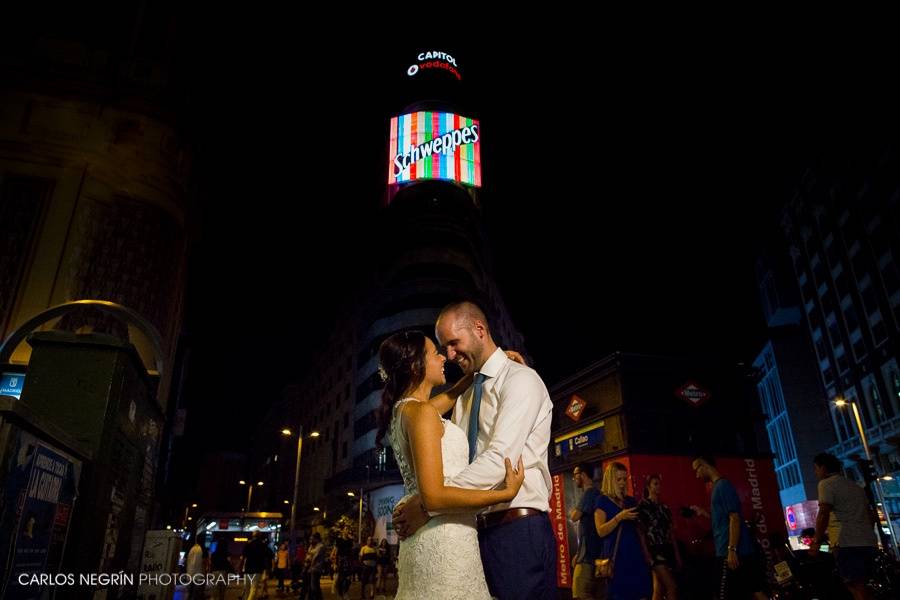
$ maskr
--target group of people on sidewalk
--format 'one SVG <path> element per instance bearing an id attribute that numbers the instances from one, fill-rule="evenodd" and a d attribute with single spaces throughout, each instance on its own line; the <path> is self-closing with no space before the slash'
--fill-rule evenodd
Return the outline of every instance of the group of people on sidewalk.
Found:
<path id="1" fill-rule="evenodd" d="M 606 465 L 599 491 L 595 488 L 589 465 L 580 465 L 573 470 L 576 487 L 583 491 L 579 504 L 569 514 L 570 519 L 578 523 L 579 547 L 574 559 L 573 599 L 607 598 L 611 600 L 678 599 L 679 589 L 674 573 L 683 566 L 680 548 L 675 538 L 671 510 L 661 501 L 662 483 L 660 475 L 651 475 L 646 478 L 641 502 L 627 495 L 628 471 L 623 463 L 611 462 Z M 733 485 L 716 470 L 714 457 L 700 456 L 691 463 L 696 476 L 712 485 L 711 507 L 709 511 L 698 506 L 690 507 L 695 513 L 711 519 L 718 564 L 718 591 L 721 598 L 753 597 L 759 600 L 767 598 L 764 564 L 741 517 L 740 501 Z M 612 564 L 607 571 L 597 565 L 606 561 Z"/>
<path id="2" fill-rule="evenodd" d="M 680 591 L 674 574 L 683 567 L 680 549 L 674 534 L 671 510 L 661 501 L 661 477 L 656 475 L 647 476 L 641 502 L 627 495 L 628 470 L 621 462 L 611 462 L 606 465 L 599 491 L 595 486 L 590 465 L 577 465 L 573 471 L 574 484 L 582 495 L 568 517 L 577 524 L 579 544 L 573 560 L 572 595 L 574 599 L 641 600 L 677 600 Z M 877 541 L 874 533 L 875 515 L 862 487 L 842 475 L 840 461 L 832 455 L 823 453 L 814 458 L 818 486 L 819 504 L 815 539 L 810 543 L 809 555 L 816 556 L 827 539 L 834 554 L 837 571 L 854 600 L 866 600 L 872 597 L 868 584 L 877 551 Z M 739 497 L 732 483 L 720 475 L 713 456 L 699 456 L 691 463 L 696 477 L 708 484 L 711 490 L 710 510 L 691 505 L 690 513 L 710 519 L 716 558 L 717 597 L 767 599 L 769 590 L 764 556 L 742 515 Z"/>

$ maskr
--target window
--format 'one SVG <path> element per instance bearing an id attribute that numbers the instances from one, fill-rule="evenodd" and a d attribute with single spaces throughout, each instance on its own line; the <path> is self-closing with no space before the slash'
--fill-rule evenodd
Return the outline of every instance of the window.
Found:
<path id="1" fill-rule="evenodd" d="M 867 271 L 867 265 L 866 254 L 861 251 L 852 256 L 851 262 L 856 279 L 861 281 Z"/>
<path id="2" fill-rule="evenodd" d="M 349 423 L 349 412 L 345 412 L 343 416 L 343 428 L 345 429 L 348 427 Z"/>
<path id="3" fill-rule="evenodd" d="M 809 278 L 804 275 L 801 284 L 801 291 L 803 296 L 803 300 L 807 301 L 815 297 L 814 296 L 815 290 L 813 284 Z"/>
<path id="4" fill-rule="evenodd" d="M 810 330 L 815 330 L 821 326 L 821 320 L 819 311 L 813 306 L 812 310 L 808 310 L 807 314 L 809 325 Z"/>
<path id="5" fill-rule="evenodd" d="M 876 407 L 876 409 L 882 416 L 882 420 L 892 419 L 895 415 L 895 411 L 889 399 L 886 401 L 880 397 L 879 391 L 876 384 L 872 382 L 869 392 L 873 403 Z"/>
<path id="6" fill-rule="evenodd" d="M 840 329 L 837 318 L 832 314 L 827 318 L 829 335 L 831 339 L 832 346 L 836 346 L 841 343 L 842 339 L 840 333 Z"/>
<path id="7" fill-rule="evenodd" d="M 376 428 L 376 420 L 375 411 L 373 410 L 355 421 L 354 426 L 354 439 L 358 439 L 370 431 Z"/>
<path id="8" fill-rule="evenodd" d="M 861 361 L 867 354 L 867 349 L 863 337 L 859 331 L 857 331 L 858 337 L 857 335 L 852 343 L 853 351 L 857 361 Z"/>
<path id="9" fill-rule="evenodd" d="M 843 344 L 840 344 L 835 350 L 835 356 L 838 368 L 838 372 L 842 374 L 846 372 L 850 367 L 849 360 L 846 354 Z"/>
<path id="10" fill-rule="evenodd" d="M 829 235 L 825 242 L 826 252 L 829 266 L 833 269 L 840 264 L 840 244 L 834 240 L 834 235 Z"/>
<path id="11" fill-rule="evenodd" d="M 844 306 L 843 311 L 845 322 L 848 330 L 852 335 L 859 327 L 858 317 L 852 302 Z"/>
<path id="12" fill-rule="evenodd" d="M 824 382 L 826 387 L 830 386 L 834 383 L 835 379 L 835 375 L 834 370 L 830 365 L 830 361 L 826 360 L 823 362 L 825 363 L 821 368 Z"/>
<path id="13" fill-rule="evenodd" d="M 817 354 L 820 360 L 827 358 L 828 355 L 827 350 L 827 345 L 824 336 L 820 336 L 815 342 L 815 346 Z"/>
<path id="14" fill-rule="evenodd" d="M 814 255 L 812 262 L 813 273 L 815 280 L 815 285 L 820 288 L 823 284 L 827 283 L 826 278 L 826 268 L 817 255 Z"/>
<path id="15" fill-rule="evenodd" d="M 342 451 L 341 456 L 342 460 L 347 458 L 348 448 L 348 444 L 346 441 L 342 443 Z"/>
<path id="16" fill-rule="evenodd" d="M 832 412 L 832 416 L 838 439 L 842 442 L 850 439 L 848 427 L 845 417 L 846 410 L 839 409 L 838 407 L 833 407 Z"/>
<path id="17" fill-rule="evenodd" d="M 892 406 L 895 404 L 900 405 L 900 370 L 892 369 L 888 377 L 888 386 L 893 398 Z"/>
<path id="18" fill-rule="evenodd" d="M 893 261 L 890 261 L 882 268 L 881 273 L 888 296 L 891 297 L 900 290 L 900 277 L 898 277 L 897 269 Z"/>
<path id="19" fill-rule="evenodd" d="M 835 288 L 839 298 L 843 299 L 845 297 L 850 293 L 850 284 L 848 274 L 842 269 L 835 279 Z"/>
<path id="20" fill-rule="evenodd" d="M 871 315 L 869 321 L 875 345 L 878 346 L 887 339 L 887 329 L 881 315 L 880 311 L 876 311 L 875 315 Z"/>
<path id="21" fill-rule="evenodd" d="M 868 285 L 861 292 L 863 303 L 866 314 L 871 315 L 878 309 L 878 306 L 875 293 L 874 286 Z"/>

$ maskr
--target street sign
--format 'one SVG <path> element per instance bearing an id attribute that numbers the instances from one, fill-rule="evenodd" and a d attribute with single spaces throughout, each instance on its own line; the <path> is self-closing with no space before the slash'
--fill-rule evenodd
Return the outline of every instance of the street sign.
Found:
<path id="1" fill-rule="evenodd" d="M 676 390 L 675 395 L 684 400 L 692 406 L 697 407 L 706 402 L 711 396 L 709 391 L 697 384 L 689 380 L 688 382 Z"/>
<path id="2" fill-rule="evenodd" d="M 565 413 L 568 416 L 574 421 L 578 421 L 587 405 L 586 401 L 585 401 L 578 396 L 573 394 Z"/>
<path id="3" fill-rule="evenodd" d="M 12 396 L 16 398 L 20 398 L 22 391 L 25 377 L 24 374 L 4 372 L 0 376 L 0 395 L 5 395 Z"/>
<path id="4" fill-rule="evenodd" d="M 605 422 L 601 420 L 587 425 L 575 431 L 564 434 L 554 439 L 555 447 L 555 455 L 558 457 L 567 455 L 577 450 L 598 445 L 602 443 L 605 437 Z"/>

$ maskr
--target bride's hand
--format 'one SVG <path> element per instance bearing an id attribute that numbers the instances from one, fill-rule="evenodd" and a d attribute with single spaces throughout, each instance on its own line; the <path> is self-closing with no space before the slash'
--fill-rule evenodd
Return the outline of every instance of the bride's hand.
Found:
<path id="1" fill-rule="evenodd" d="M 513 361 L 527 366 L 527 364 L 523 356 L 519 352 L 512 350 L 506 350 L 505 353 L 508 358 Z"/>
<path id="2" fill-rule="evenodd" d="M 505 466 L 506 472 L 504 480 L 504 486 L 503 490 L 507 493 L 506 501 L 511 501 L 517 494 L 523 483 L 525 475 L 525 469 L 521 456 L 518 461 L 516 469 L 513 469 L 510 458 L 505 458 Z"/>

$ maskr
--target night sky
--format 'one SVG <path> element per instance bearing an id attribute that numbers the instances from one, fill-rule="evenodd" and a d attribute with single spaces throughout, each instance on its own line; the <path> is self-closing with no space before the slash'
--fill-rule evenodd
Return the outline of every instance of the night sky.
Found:
<path id="1" fill-rule="evenodd" d="M 335 310 L 361 275 L 360 257 L 379 245 L 379 233 L 366 227 L 385 192 L 388 118 L 406 103 L 392 95 L 390 83 L 428 46 L 455 55 L 466 82 L 479 92 L 476 114 L 482 125 L 484 214 L 500 288 L 537 368 L 549 385 L 616 350 L 678 354 L 714 354 L 749 363 L 761 348 L 765 333 L 755 282 L 754 258 L 761 244 L 776 231 L 777 207 L 790 198 L 803 171 L 824 149 L 873 143 L 874 92 L 856 64 L 807 50 L 732 46 L 689 49 L 665 46 L 641 53 L 638 44 L 600 48 L 587 43 L 540 43 L 531 38 L 491 43 L 382 44 L 363 40 L 326 47 L 275 33 L 239 43 L 211 23 L 185 65 L 192 97 L 185 124 L 197 143 L 197 183 L 203 206 L 191 217 L 199 235 L 191 257 L 187 335 L 193 351 L 186 399 L 205 420 L 209 446 L 236 446 L 258 409 L 279 396 L 284 385 L 299 380 L 336 319 Z"/>

